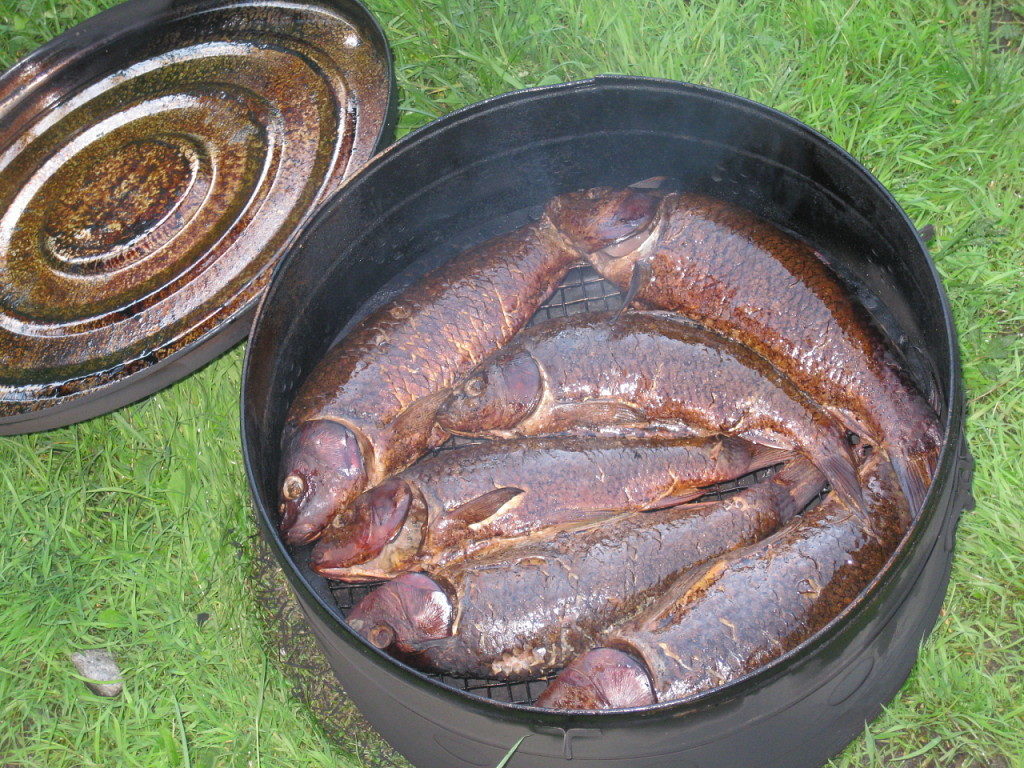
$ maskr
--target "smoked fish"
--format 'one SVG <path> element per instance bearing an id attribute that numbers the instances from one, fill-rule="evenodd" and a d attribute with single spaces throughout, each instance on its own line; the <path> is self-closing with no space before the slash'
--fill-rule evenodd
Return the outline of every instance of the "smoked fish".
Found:
<path id="1" fill-rule="evenodd" d="M 911 513 L 888 461 L 877 451 L 861 468 L 868 505 L 867 514 L 832 495 L 765 540 L 693 570 L 667 589 L 648 609 L 600 640 L 601 647 L 576 658 L 552 683 L 536 704 L 558 709 L 612 709 L 685 699 L 718 687 L 755 670 L 785 654 L 812 636 L 846 609 L 883 568 L 911 525 Z"/>
<path id="2" fill-rule="evenodd" d="M 599 188 L 558 196 L 548 210 L 555 224 L 588 258 L 601 275 L 647 304 L 683 314 L 743 344 L 760 354 L 854 433 L 886 452 L 912 510 L 921 510 L 942 445 L 941 429 L 935 412 L 901 370 L 884 338 L 814 249 L 744 209 L 703 195 L 648 192 L 650 206 L 657 200 L 657 214 L 644 220 L 632 234 L 608 238 L 594 222 L 594 214 L 625 194 L 621 189 Z M 629 190 L 630 197 L 646 194 L 641 190 Z"/>
<path id="3" fill-rule="evenodd" d="M 680 574 L 740 546 L 755 543 L 792 518 L 824 487 L 824 478 L 806 460 L 796 458 L 773 477 L 726 498 L 649 512 L 632 513 L 518 544 L 438 569 L 404 574 L 367 595 L 348 616 L 349 625 L 377 647 L 422 668 L 463 676 L 520 680 L 556 670 L 581 651 L 593 646 L 605 631 L 642 610 Z"/>
<path id="4" fill-rule="evenodd" d="M 498 349 L 523 327 L 580 254 L 567 246 L 545 217 L 539 222 L 498 237 L 452 258 L 369 316 L 327 352 L 304 383 L 289 410 L 282 441 L 281 530 L 291 545 L 314 540 L 334 515 L 348 506 L 361 492 L 408 465 L 445 438 L 433 419 L 446 389 L 487 355 Z"/>
<path id="5" fill-rule="evenodd" d="M 726 434 L 805 454 L 826 476 L 837 492 L 856 504 L 862 500 L 854 456 L 842 426 L 809 399 L 771 365 L 743 345 L 665 312 L 628 312 L 618 317 L 601 313 L 573 316 L 552 320 L 524 331 L 503 349 L 479 365 L 445 401 L 436 415 L 440 427 L 459 435 L 500 437 L 557 433 L 591 427 L 596 430 L 645 428 L 686 429 L 699 434 Z"/>
<path id="6" fill-rule="evenodd" d="M 438 453 L 389 478 L 352 502 L 352 515 L 337 516 L 314 548 L 310 566 L 323 576 L 348 581 L 389 578 L 405 571 L 443 563 L 472 554 L 498 541 L 527 536 L 541 530 L 602 519 L 621 513 L 665 508 L 695 499 L 707 487 L 792 458 L 793 453 L 757 445 L 733 437 L 653 439 L 639 435 L 523 438 L 465 446 Z"/>

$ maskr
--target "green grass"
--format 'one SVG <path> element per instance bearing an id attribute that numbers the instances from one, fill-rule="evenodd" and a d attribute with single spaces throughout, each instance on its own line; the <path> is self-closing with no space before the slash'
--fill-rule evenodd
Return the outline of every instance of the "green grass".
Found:
<path id="1" fill-rule="evenodd" d="M 971 412 L 967 431 L 978 462 L 975 490 L 979 505 L 961 523 L 951 586 L 942 617 L 907 685 L 882 715 L 835 762 L 836 766 L 1024 766 L 1024 115 L 1024 4 L 927 0 L 774 0 L 531 0 L 373 0 L 398 56 L 403 132 L 457 107 L 509 89 L 609 72 L 670 77 L 720 87 L 782 109 L 835 139 L 866 164 L 894 193 L 915 220 L 938 227 L 935 258 L 946 282 L 960 331 Z M 242 351 L 238 348 L 206 369 L 139 405 L 88 423 L 40 435 L 0 439 L 0 514 L 7 531 L 0 550 L 0 764 L 37 768 L 132 766 L 358 766 L 360 762 L 317 729 L 276 665 L 268 664 L 267 641 L 247 586 L 253 530 L 238 449 L 236 396 Z M 107 5 L 110 1 L 0 0 L 0 64 L 5 66 L 50 36 Z M 127 682 L 125 696 L 109 702 L 87 692 L 66 661 L 69 650 L 108 646 L 122 663 Z"/>

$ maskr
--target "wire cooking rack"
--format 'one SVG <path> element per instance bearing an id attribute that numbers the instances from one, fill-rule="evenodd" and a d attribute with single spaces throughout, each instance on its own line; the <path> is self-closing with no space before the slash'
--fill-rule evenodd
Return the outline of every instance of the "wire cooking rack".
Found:
<path id="1" fill-rule="evenodd" d="M 559 287 L 530 320 L 529 326 L 551 319 L 589 312 L 615 311 L 621 306 L 623 294 L 616 286 L 605 280 L 590 266 L 582 265 L 571 268 Z M 474 679 L 435 674 L 430 677 L 447 686 L 470 693 L 484 699 L 509 703 L 529 705 L 534 703 L 555 675 L 537 677 L 527 681 L 513 683 L 491 679 Z M 340 612 L 345 617 L 356 603 L 385 582 L 381 581 L 351 584 L 328 580 L 329 590 Z M 778 466 L 762 469 L 708 489 L 708 493 L 696 501 L 707 501 L 724 499 L 774 474 Z M 452 437 L 436 451 L 441 451 L 481 441 L 466 438 Z M 809 506 L 815 506 L 827 491 L 827 487 Z"/>

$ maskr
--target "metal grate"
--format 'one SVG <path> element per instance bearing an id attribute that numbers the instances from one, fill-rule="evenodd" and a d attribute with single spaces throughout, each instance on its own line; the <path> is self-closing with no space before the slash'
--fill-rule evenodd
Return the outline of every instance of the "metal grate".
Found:
<path id="1" fill-rule="evenodd" d="M 623 294 L 617 287 L 605 280 L 590 266 L 583 265 L 571 268 L 559 287 L 531 319 L 530 325 L 550 319 L 589 312 L 614 311 L 620 307 Z M 433 674 L 429 676 L 450 687 L 465 691 L 488 700 L 519 704 L 533 704 L 543 691 L 554 674 L 516 683 L 490 679 L 472 679 Z M 343 617 L 364 597 L 385 582 L 379 581 L 352 585 L 329 580 L 328 587 L 335 602 Z M 778 466 L 763 469 L 713 487 L 697 501 L 722 500 L 774 474 Z M 483 441 L 465 438 L 453 437 L 436 450 L 440 451 Z M 815 506 L 827 491 L 827 487 L 809 506 Z"/>
<path id="2" fill-rule="evenodd" d="M 530 321 L 529 326 L 551 319 L 589 312 L 612 311 L 620 308 L 623 294 L 615 285 L 605 280 L 590 265 L 580 265 L 570 269 L 560 286 L 553 294 L 538 310 Z"/>

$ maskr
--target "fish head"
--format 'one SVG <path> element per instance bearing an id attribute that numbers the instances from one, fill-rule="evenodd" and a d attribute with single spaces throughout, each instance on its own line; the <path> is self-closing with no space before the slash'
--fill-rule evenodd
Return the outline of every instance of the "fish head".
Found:
<path id="1" fill-rule="evenodd" d="M 657 699 L 645 665 L 631 654 L 612 648 L 598 648 L 587 652 L 573 661 L 555 678 L 537 701 L 539 707 L 564 710 L 603 710 L 646 706 L 656 703 Z"/>
<path id="2" fill-rule="evenodd" d="M 542 399 L 544 384 L 539 365 L 529 353 L 521 349 L 511 349 L 499 353 L 476 368 L 463 383 L 452 391 L 437 413 L 437 423 L 444 430 L 453 434 L 472 436 L 510 430 L 534 413 Z"/>
<path id="3" fill-rule="evenodd" d="M 635 240 L 640 241 L 655 226 L 659 205 L 664 195 L 649 189 L 598 187 L 557 196 L 548 206 L 547 215 L 559 232 L 588 257 L 601 252 L 611 251 L 618 253 L 628 250 Z"/>
<path id="4" fill-rule="evenodd" d="M 363 452 L 357 437 L 348 426 L 329 420 L 313 420 L 301 424 L 286 435 L 280 491 L 280 528 L 287 542 L 292 545 L 304 544 L 316 539 L 333 517 L 348 506 L 364 488 L 366 481 Z"/>
<path id="5" fill-rule="evenodd" d="M 330 576 L 335 569 L 346 569 L 377 557 L 389 544 L 397 539 L 411 513 L 426 511 L 422 499 L 409 483 L 398 477 L 392 477 L 357 497 L 346 513 L 335 516 L 311 554 L 311 566 L 318 572 Z"/>
<path id="6" fill-rule="evenodd" d="M 452 600 L 447 593 L 435 580 L 424 574 L 415 572 L 404 574 L 378 588 L 362 599 L 347 616 L 349 626 L 378 648 L 399 656 L 416 655 L 431 645 L 452 635 L 454 616 Z"/>

